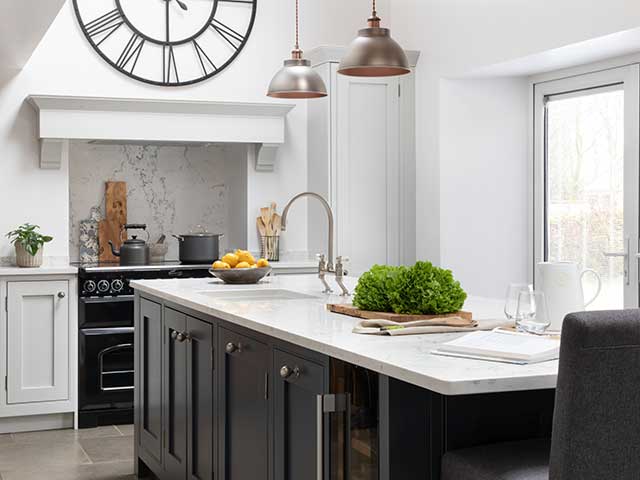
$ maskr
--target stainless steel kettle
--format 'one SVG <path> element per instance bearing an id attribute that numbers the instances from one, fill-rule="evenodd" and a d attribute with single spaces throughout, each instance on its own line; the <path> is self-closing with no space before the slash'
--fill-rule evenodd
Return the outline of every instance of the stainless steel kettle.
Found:
<path id="1" fill-rule="evenodd" d="M 145 265 L 149 264 L 150 255 L 150 251 L 146 241 L 137 238 L 137 236 L 132 235 L 131 238 L 126 240 L 122 245 L 120 250 L 116 250 L 112 242 L 110 240 L 109 242 L 111 249 L 113 255 L 120 258 L 120 265 L 125 266 L 132 266 Z M 146 230 L 146 224 L 125 224 L 122 228 L 127 231 L 137 229 Z"/>

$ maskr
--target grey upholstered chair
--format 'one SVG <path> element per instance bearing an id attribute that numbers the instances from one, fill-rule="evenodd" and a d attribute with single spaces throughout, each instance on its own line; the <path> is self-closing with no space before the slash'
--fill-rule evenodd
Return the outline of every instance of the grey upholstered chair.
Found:
<path id="1" fill-rule="evenodd" d="M 441 480 L 640 480 L 640 310 L 589 312 L 567 315 L 563 325 L 559 373 L 556 394 L 552 440 L 541 439 L 484 446 L 447 452 L 443 458 Z"/>

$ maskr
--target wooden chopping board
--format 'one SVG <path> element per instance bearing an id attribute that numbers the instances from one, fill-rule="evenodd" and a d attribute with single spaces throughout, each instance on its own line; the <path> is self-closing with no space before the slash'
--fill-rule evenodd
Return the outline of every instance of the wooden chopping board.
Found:
<path id="1" fill-rule="evenodd" d="M 106 218 L 99 223 L 98 235 L 99 251 L 100 251 L 99 258 L 100 262 L 108 262 L 119 263 L 119 257 L 112 255 L 109 240 L 113 243 L 115 248 L 119 250 L 122 244 L 122 226 L 127 223 L 127 186 L 126 182 L 114 181 L 107 181 L 105 184 L 105 208 Z"/>
<path id="2" fill-rule="evenodd" d="M 115 248 L 119 250 L 122 244 L 121 231 L 121 225 L 119 221 L 109 220 L 101 220 L 99 223 L 98 233 L 99 255 L 99 260 L 102 262 L 109 262 L 118 263 L 120 259 L 112 254 L 109 241 L 113 242 Z"/>
<path id="3" fill-rule="evenodd" d="M 427 320 L 441 318 L 459 317 L 468 320 L 472 319 L 472 312 L 461 311 L 449 314 L 435 315 L 415 315 L 399 314 L 387 312 L 376 312 L 361 310 L 352 305 L 344 304 L 328 304 L 327 309 L 332 312 L 347 315 L 353 317 L 364 319 L 380 319 L 389 320 L 401 323 L 422 320 Z"/>
<path id="4" fill-rule="evenodd" d="M 105 186 L 105 201 L 106 219 L 120 222 L 121 226 L 127 223 L 127 186 L 126 182 L 117 181 L 119 182 L 106 181 Z"/>

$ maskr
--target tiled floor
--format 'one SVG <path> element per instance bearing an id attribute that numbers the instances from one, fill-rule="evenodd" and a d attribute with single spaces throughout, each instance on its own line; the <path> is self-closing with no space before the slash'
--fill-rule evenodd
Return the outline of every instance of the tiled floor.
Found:
<path id="1" fill-rule="evenodd" d="M 127 426 L 112 426 L 81 430 L 61 430 L 21 433 L 0 435 L 0 480 L 128 480 L 137 478 L 133 475 L 133 427 Z"/>

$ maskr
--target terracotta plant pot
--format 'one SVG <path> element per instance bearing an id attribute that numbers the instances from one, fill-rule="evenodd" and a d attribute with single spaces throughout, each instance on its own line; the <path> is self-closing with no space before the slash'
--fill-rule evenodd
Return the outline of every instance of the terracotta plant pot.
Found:
<path id="1" fill-rule="evenodd" d="M 33 268 L 42 266 L 43 260 L 43 252 L 44 246 L 40 248 L 37 252 L 35 256 L 33 256 L 26 250 L 22 244 L 16 242 L 15 246 L 16 254 L 16 262 L 17 266 L 22 267 L 29 268 Z"/>

